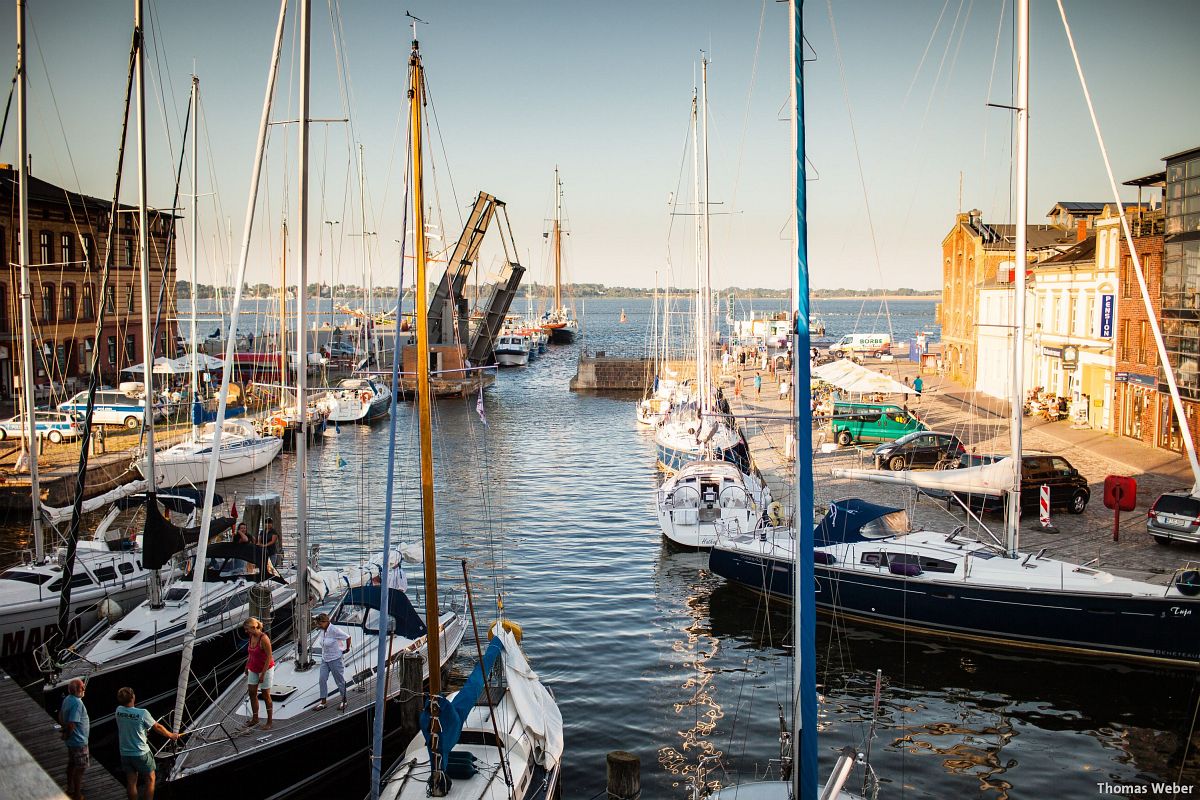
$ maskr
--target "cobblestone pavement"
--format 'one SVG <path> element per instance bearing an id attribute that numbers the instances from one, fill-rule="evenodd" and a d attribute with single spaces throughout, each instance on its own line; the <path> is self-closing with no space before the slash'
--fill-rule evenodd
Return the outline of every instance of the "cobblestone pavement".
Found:
<path id="1" fill-rule="evenodd" d="M 1046 548 L 1048 555 L 1078 564 L 1097 559 L 1101 569 L 1166 584 L 1178 568 L 1200 563 L 1200 546 L 1179 544 L 1164 546 L 1156 544 L 1145 532 L 1146 508 L 1162 491 L 1188 487 L 1186 461 L 1182 456 L 1165 460 L 1159 450 L 1154 464 L 1167 466 L 1148 471 L 1137 468 L 1139 461 L 1147 462 L 1142 444 L 1120 442 L 1113 437 L 1090 437 L 1104 442 L 1105 449 L 1120 460 L 1096 452 L 1097 448 L 1066 442 L 1055 430 L 1025 421 L 1023 450 L 1054 453 L 1066 457 L 1090 483 L 1092 497 L 1083 515 L 1056 512 L 1051 521 L 1060 531 L 1052 534 L 1031 529 L 1038 523 L 1035 515 L 1024 514 L 1020 531 L 1020 548 L 1027 552 Z M 980 527 L 960 509 L 951 513 L 944 502 L 925 497 L 915 501 L 913 492 L 903 487 L 832 477 L 831 469 L 851 467 L 872 468 L 871 446 L 839 448 L 831 454 L 814 454 L 814 480 L 818 515 L 832 500 L 854 496 L 907 509 L 915 528 L 952 531 L 958 525 L 967 524 L 972 532 Z M 738 398 L 733 391 L 734 375 L 725 375 L 733 409 L 744 427 L 757 463 L 767 477 L 775 497 L 791 507 L 791 466 L 784 459 L 791 400 L 778 399 L 778 384 L 765 373 L 761 397 L 753 391 L 753 371 L 742 372 L 742 394 Z M 949 398 L 934 381 L 928 381 L 926 394 L 909 405 L 933 429 L 957 434 L 970 449 L 986 454 L 1009 452 L 1009 421 L 965 406 L 960 400 Z M 1132 475 L 1138 479 L 1138 509 L 1121 515 L 1118 542 L 1112 542 L 1113 514 L 1102 503 L 1103 479 L 1109 474 Z M 1003 539 L 1004 522 L 1001 514 L 987 514 L 982 521 L 997 539 Z M 915 367 L 906 363 L 904 367 L 889 367 L 889 374 L 915 376 Z M 814 442 L 829 441 L 828 426 L 814 429 Z"/>

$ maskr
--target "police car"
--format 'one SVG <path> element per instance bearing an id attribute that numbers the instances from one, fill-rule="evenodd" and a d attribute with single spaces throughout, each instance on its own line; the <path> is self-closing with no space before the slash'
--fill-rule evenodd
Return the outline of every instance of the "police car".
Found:
<path id="1" fill-rule="evenodd" d="M 145 401 L 128 395 L 119 391 L 109 389 L 96 391 L 93 418 L 93 424 L 122 425 L 131 430 L 135 430 L 142 426 L 145 414 Z M 82 418 L 87 411 L 87 391 L 83 391 L 58 406 L 58 410 Z M 155 409 L 156 416 L 162 416 L 161 409 Z"/>
<path id="2" fill-rule="evenodd" d="M 49 411 L 35 411 L 35 433 L 38 438 L 46 438 L 53 443 L 60 443 L 67 439 L 74 439 L 80 436 L 82 432 L 74 417 L 68 413 Z M 0 421 L 0 440 L 27 435 L 27 424 L 24 420 L 24 414 L 19 414 L 7 420 Z"/>

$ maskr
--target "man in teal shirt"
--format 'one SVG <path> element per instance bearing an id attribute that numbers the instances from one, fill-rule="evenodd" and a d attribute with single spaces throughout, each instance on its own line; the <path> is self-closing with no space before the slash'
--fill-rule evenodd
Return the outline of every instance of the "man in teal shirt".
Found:
<path id="1" fill-rule="evenodd" d="M 130 687 L 122 687 L 117 694 L 119 705 L 114 714 L 118 730 L 121 764 L 126 776 L 126 786 L 129 800 L 138 800 L 138 789 L 141 776 L 145 776 L 146 782 L 145 800 L 153 800 L 155 788 L 156 766 L 146 735 L 151 729 L 172 740 L 177 740 L 183 736 L 183 732 L 173 733 L 154 719 L 148 710 L 134 707 L 136 696 Z"/>
<path id="2" fill-rule="evenodd" d="M 88 745 L 90 729 L 89 715 L 82 699 L 86 689 L 84 682 L 79 679 L 73 679 L 68 684 L 68 693 L 64 699 L 60 710 L 59 719 L 62 729 L 62 737 L 65 741 L 68 753 L 67 764 L 67 780 L 66 793 L 73 800 L 82 800 L 83 794 L 82 786 L 83 776 L 90 764 L 90 755 Z"/>

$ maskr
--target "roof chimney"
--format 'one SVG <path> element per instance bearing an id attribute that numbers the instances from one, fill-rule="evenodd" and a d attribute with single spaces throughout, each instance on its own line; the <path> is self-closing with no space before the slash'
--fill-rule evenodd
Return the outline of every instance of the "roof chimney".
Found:
<path id="1" fill-rule="evenodd" d="M 1079 219 L 1077 222 L 1077 242 L 1083 242 L 1087 237 L 1087 232 L 1088 224 L 1086 219 Z"/>

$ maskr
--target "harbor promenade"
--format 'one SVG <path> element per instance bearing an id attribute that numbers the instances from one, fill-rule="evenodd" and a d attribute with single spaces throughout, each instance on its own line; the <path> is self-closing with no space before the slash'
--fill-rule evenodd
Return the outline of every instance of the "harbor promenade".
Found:
<path id="1" fill-rule="evenodd" d="M 1059 530 L 1058 534 L 1033 530 L 1038 520 L 1027 514 L 1022 518 L 1020 546 L 1024 552 L 1045 549 L 1052 556 L 1082 564 L 1098 558 L 1098 567 L 1114 573 L 1165 584 L 1177 568 L 1200 561 L 1200 547 L 1178 544 L 1171 546 L 1158 545 L 1145 531 L 1146 509 L 1162 491 L 1191 487 L 1193 482 L 1186 457 L 1089 429 L 1073 429 L 1068 422 L 1049 423 L 1025 417 L 1024 422 L 1024 451 L 1064 455 L 1088 480 L 1092 496 L 1083 515 L 1055 512 L 1052 522 Z M 791 509 L 791 465 L 785 458 L 792 399 L 780 399 L 778 381 L 765 370 L 746 369 L 724 373 L 725 391 L 749 441 L 756 462 L 766 476 L 775 497 Z M 814 427 L 814 478 L 818 516 L 833 500 L 856 496 L 908 510 L 913 523 L 918 528 L 949 531 L 966 520 L 963 512 L 927 497 L 916 499 L 911 489 L 832 477 L 833 468 L 874 468 L 871 445 L 845 447 L 822 453 L 820 445 L 832 442 L 827 425 Z M 932 430 L 956 434 L 969 449 L 983 454 L 1008 452 L 1009 426 L 1006 407 L 1002 414 L 985 400 L 937 376 L 924 375 L 924 392 L 919 398 L 910 398 L 908 405 Z M 1114 516 L 1102 503 L 1103 479 L 1111 474 L 1134 476 L 1138 482 L 1136 511 L 1121 514 L 1118 542 L 1112 540 Z M 868 361 L 868 365 L 900 380 L 917 376 L 917 365 L 904 360 L 886 364 Z M 982 518 L 994 535 L 1003 539 L 1003 518 L 996 513 Z M 753 389 L 756 371 L 763 377 L 761 395 Z M 738 380 L 743 386 L 739 397 L 732 388 Z"/>

